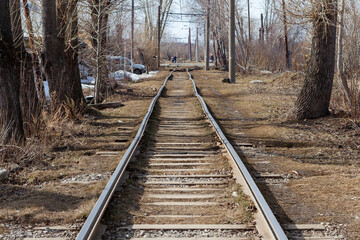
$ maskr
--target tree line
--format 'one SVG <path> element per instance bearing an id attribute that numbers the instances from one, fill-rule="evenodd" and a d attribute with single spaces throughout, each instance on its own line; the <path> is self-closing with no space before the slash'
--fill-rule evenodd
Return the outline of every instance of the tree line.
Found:
<path id="1" fill-rule="evenodd" d="M 110 72 L 107 66 L 107 56 L 112 54 L 128 56 L 130 47 L 128 42 L 129 6 L 130 1 L 120 0 L 31 0 L 32 5 L 26 0 L 5 0 L 0 3 L 0 102 L 1 138 L 8 142 L 14 139 L 19 143 L 23 143 L 27 137 L 32 136 L 41 127 L 38 120 L 44 111 L 57 113 L 61 116 L 74 115 L 84 109 L 86 105 L 81 87 L 79 63 L 86 65 L 92 72 L 95 82 L 95 102 L 100 102 L 110 94 L 116 84 L 109 76 Z M 250 15 L 249 0 L 237 0 L 235 15 L 236 54 L 238 71 L 249 72 L 260 69 L 275 72 L 290 70 L 304 71 L 306 76 L 303 88 L 293 108 L 287 117 L 295 119 L 314 118 L 329 115 L 329 104 L 333 87 L 334 73 L 342 89 L 345 103 L 350 109 L 350 114 L 356 116 L 359 111 L 358 77 L 359 65 L 358 52 L 360 48 L 359 33 L 358 3 L 354 0 L 319 0 L 311 1 L 289 0 L 265 0 L 259 30 Z M 134 3 L 141 22 L 137 30 L 136 47 L 136 57 L 141 63 L 154 68 L 157 42 L 157 28 L 160 28 L 160 38 L 163 37 L 173 0 L 139 0 Z M 215 57 L 215 64 L 226 70 L 228 69 L 228 0 L 196 0 L 191 9 L 205 22 L 204 13 L 206 9 L 210 9 L 210 19 L 211 47 Z M 49 83 L 50 101 L 46 99 L 43 84 L 44 79 Z M 34 17 L 33 8 L 37 8 L 42 21 Z M 34 28 L 40 22 L 41 32 Z M 158 12 L 160 21 L 159 27 L 157 22 Z"/>
<path id="2" fill-rule="evenodd" d="M 89 69 L 88 71 L 95 80 L 94 102 L 100 103 L 112 92 L 117 83 L 110 77 L 109 61 L 108 56 L 113 54 L 125 57 L 129 55 L 129 44 L 125 37 L 129 29 L 126 29 L 129 22 L 129 1 L 119 0 L 3 0 L 0 6 L 0 131 L 0 139 L 3 144 L 10 142 L 24 143 L 25 139 L 36 134 L 37 130 L 41 128 L 41 119 L 44 111 L 51 114 L 63 117 L 73 116 L 86 109 L 86 104 L 82 90 L 79 64 Z M 156 19 L 154 10 L 159 3 L 154 1 L 136 1 L 136 10 L 143 13 L 144 22 L 137 41 L 137 56 L 141 63 L 154 67 L 154 46 L 156 42 Z M 161 7 L 161 34 L 163 34 L 168 13 L 172 4 L 172 0 L 160 1 Z M 50 99 L 45 96 L 44 81 L 48 83 Z"/>
<path id="3" fill-rule="evenodd" d="M 329 114 L 329 108 L 334 82 L 340 90 L 342 109 L 346 109 L 348 116 L 357 117 L 360 112 L 360 97 L 358 85 L 359 81 L 359 60 L 356 56 L 360 49 L 358 41 L 359 37 L 359 13 L 360 7 L 358 1 L 354 0 L 345 1 L 341 0 L 263 0 L 263 12 L 258 16 L 252 15 L 250 6 L 251 0 L 237 0 L 235 15 L 236 57 L 238 71 L 245 72 L 257 72 L 264 70 L 273 72 L 296 71 L 305 72 L 305 82 L 296 102 L 288 114 L 288 119 L 300 119 L 321 117 Z M 210 33 L 212 41 L 212 51 L 215 56 L 215 65 L 224 70 L 228 70 L 229 0 L 195 0 L 196 4 L 190 3 L 191 10 L 202 14 L 209 6 L 210 12 Z M 201 22 L 205 23 L 205 17 L 200 17 Z"/>

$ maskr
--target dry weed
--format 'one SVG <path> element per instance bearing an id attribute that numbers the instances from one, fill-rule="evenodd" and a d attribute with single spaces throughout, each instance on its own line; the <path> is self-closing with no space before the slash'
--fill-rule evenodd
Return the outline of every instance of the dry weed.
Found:
<path id="1" fill-rule="evenodd" d="M 70 142 L 76 142 L 82 145 L 84 140 L 80 140 L 76 136 L 82 133 L 82 125 L 73 120 L 78 119 L 82 116 L 84 110 L 82 109 L 76 110 L 74 102 L 69 101 L 60 109 L 54 113 L 50 113 L 44 110 L 41 113 L 39 117 L 33 119 L 33 123 L 28 125 L 29 132 L 34 133 L 32 136 L 27 137 L 25 144 L 19 147 L 14 139 L 5 145 L 4 142 L 4 138 L 6 135 L 9 128 L 5 126 L 0 131 L 0 141 L 1 145 L 0 149 L 0 162 L 7 164 L 15 163 L 25 167 L 25 166 L 38 165 L 46 165 L 46 159 L 49 155 L 51 150 L 62 145 L 70 144 Z"/>

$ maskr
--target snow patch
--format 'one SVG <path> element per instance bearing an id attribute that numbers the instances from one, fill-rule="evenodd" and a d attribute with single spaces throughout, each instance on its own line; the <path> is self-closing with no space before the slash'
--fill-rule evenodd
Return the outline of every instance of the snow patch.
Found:
<path id="1" fill-rule="evenodd" d="M 159 71 L 151 71 L 147 74 L 145 73 L 140 75 L 128 72 L 125 72 L 125 76 L 129 78 L 133 81 L 135 82 L 141 79 L 143 79 L 150 78 L 156 76 Z M 85 78 L 81 79 L 81 81 L 82 89 L 94 89 L 95 82 L 95 78 L 92 76 L 88 76 Z M 124 76 L 124 72 L 123 70 L 119 70 L 110 74 L 110 77 L 114 78 L 117 82 L 123 80 Z M 49 82 L 45 81 L 43 82 L 45 94 L 47 99 L 50 99 L 49 88 L 48 83 Z"/>
<path id="2" fill-rule="evenodd" d="M 94 85 L 95 83 L 95 78 L 91 76 L 87 76 L 87 78 L 85 78 L 81 79 L 81 83 L 84 84 L 90 84 Z"/>
<path id="3" fill-rule="evenodd" d="M 43 81 L 44 90 L 46 98 L 49 99 L 50 99 L 49 89 L 48 82 L 47 81 Z"/>
<path id="4" fill-rule="evenodd" d="M 49 101 L 50 97 L 48 82 L 46 81 L 44 81 L 43 84 L 46 98 L 47 98 Z M 94 85 L 91 85 L 82 83 L 81 86 L 82 84 L 82 89 L 94 89 Z M 86 83 L 89 82 L 90 84 L 94 84 L 90 81 L 86 81 Z"/>
<path id="5" fill-rule="evenodd" d="M 136 82 L 137 81 L 141 79 L 151 78 L 152 77 L 156 76 L 157 73 L 159 73 L 159 71 L 150 71 L 148 74 L 144 73 L 145 74 L 140 74 L 140 75 L 128 72 L 125 72 L 125 76 L 131 79 L 131 80 Z M 110 74 L 110 77 L 114 78 L 117 81 L 121 81 L 124 77 L 124 72 L 123 70 L 119 70 L 119 71 L 114 72 Z"/>

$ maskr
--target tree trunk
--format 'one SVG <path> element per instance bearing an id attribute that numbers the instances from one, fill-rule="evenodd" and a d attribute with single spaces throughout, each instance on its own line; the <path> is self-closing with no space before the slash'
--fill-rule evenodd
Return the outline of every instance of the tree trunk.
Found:
<path id="1" fill-rule="evenodd" d="M 21 15 L 20 0 L 11 0 L 11 10 L 12 30 L 15 47 L 17 53 L 18 71 L 20 75 L 20 100 L 22 112 L 23 121 L 28 124 L 24 125 L 26 132 L 25 130 L 27 136 L 31 135 L 31 131 L 34 119 L 37 119 L 39 116 L 41 107 L 40 107 L 34 79 L 34 73 L 33 69 L 31 56 L 27 52 L 25 48 L 23 37 L 23 33 L 21 21 Z"/>
<path id="2" fill-rule="evenodd" d="M 108 15 L 109 7 L 112 1 L 106 0 L 92 0 L 91 13 L 92 23 L 93 29 L 97 30 L 91 32 L 93 49 L 95 49 L 95 84 L 95 103 L 99 103 L 103 101 L 105 97 L 107 97 L 110 85 L 108 82 L 109 71 L 106 65 L 106 56 L 108 21 L 109 13 Z"/>
<path id="3" fill-rule="evenodd" d="M 13 137 L 18 141 L 23 141 L 24 139 L 23 123 L 22 118 L 19 98 L 20 82 L 19 73 L 17 68 L 18 64 L 16 58 L 16 52 L 12 35 L 9 1 L 0 1 L 0 129 L 4 138 L 0 140 L 6 143 Z"/>
<path id="4" fill-rule="evenodd" d="M 313 33 L 312 46 L 310 60 L 306 74 L 304 84 L 292 110 L 291 111 L 288 116 L 289 119 L 297 119 L 297 120 L 323 117 L 329 114 L 329 107 L 332 89 L 335 63 L 335 54 L 336 34 L 337 0 L 329 0 L 321 3 L 317 3 L 316 9 L 317 13 L 313 23 Z"/>
<path id="5" fill-rule="evenodd" d="M 63 96 L 61 96 L 62 88 L 65 76 L 64 62 L 63 58 L 64 48 L 64 44 L 61 44 L 58 38 L 59 33 L 59 29 L 57 21 L 57 11 L 56 0 L 50 0 L 46 1 L 42 1 L 43 13 L 42 12 L 43 30 L 43 47 L 42 60 L 43 68 L 46 79 L 48 83 L 52 107 L 55 112 L 61 107 Z"/>
<path id="6" fill-rule="evenodd" d="M 41 75 L 39 56 L 38 55 L 34 45 L 34 32 L 31 18 L 30 13 L 30 11 L 27 0 L 23 0 L 23 4 L 25 19 L 27 29 L 28 33 L 29 45 L 31 52 L 32 56 L 32 60 L 35 78 L 36 80 L 36 85 L 39 98 L 40 101 L 42 106 L 44 106 L 46 102 L 46 99 L 44 89 L 43 81 Z"/>
<path id="7" fill-rule="evenodd" d="M 61 6 L 61 12 L 65 14 L 59 14 L 59 21 L 61 21 L 64 26 L 61 31 L 59 37 L 61 42 L 67 43 L 65 45 L 64 59 L 65 65 L 66 80 L 69 84 L 64 85 L 64 91 L 66 94 L 68 99 L 74 101 L 76 108 L 81 108 L 81 106 L 85 101 L 82 90 L 78 60 L 78 27 L 77 4 L 78 0 L 63 0 Z M 65 20 L 68 19 L 69 21 Z"/>
<path id="8" fill-rule="evenodd" d="M 344 21 L 344 13 L 345 7 L 344 0 L 340 0 L 339 6 L 338 9 L 338 23 L 337 44 L 337 56 L 336 67 L 337 77 L 338 81 L 342 84 L 346 100 L 351 108 L 352 103 L 352 99 L 350 91 L 343 69 L 343 49 Z"/>
<path id="9" fill-rule="evenodd" d="M 73 37 L 72 33 L 74 29 L 71 27 L 66 26 L 68 17 L 64 9 L 71 7 L 68 1 L 63 1 L 59 8 L 60 12 L 57 12 L 56 0 L 42 1 L 43 11 L 43 47 L 42 62 L 45 75 L 48 82 L 51 100 L 51 103 L 53 111 L 57 111 L 66 106 L 73 108 L 80 109 L 83 102 L 83 97 L 80 80 L 78 66 L 73 66 L 77 64 L 77 52 L 69 46 L 66 50 L 65 39 L 65 31 L 70 31 L 70 35 L 69 40 Z"/>

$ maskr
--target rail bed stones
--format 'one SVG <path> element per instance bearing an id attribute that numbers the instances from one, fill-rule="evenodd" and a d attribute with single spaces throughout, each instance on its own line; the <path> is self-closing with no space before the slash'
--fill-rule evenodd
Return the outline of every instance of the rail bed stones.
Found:
<path id="1" fill-rule="evenodd" d="M 88 239 L 89 236 L 104 239 L 271 239 L 288 239 L 284 232 L 283 227 L 290 239 L 338 239 L 327 235 L 326 230 L 322 225 L 310 224 L 280 226 L 245 166 L 209 112 L 203 100 L 198 94 L 194 83 L 185 72 L 178 72 L 166 80 L 158 95 L 154 99 L 135 139 L 128 150 L 132 160 L 128 166 L 128 159 L 125 164 L 121 161 L 113 176 L 122 176 L 122 184 L 117 184 L 121 179 L 110 179 L 109 183 L 113 182 L 112 187 L 107 186 L 80 233 L 77 239 Z M 112 199 L 102 197 L 111 191 Z M 266 178 L 269 176 L 253 176 L 257 178 Z M 136 148 L 138 154 L 133 154 Z M 105 211 L 105 206 L 109 204 Z"/>
<path id="2" fill-rule="evenodd" d="M 103 239 L 150 237 L 184 237 L 189 238 L 210 237 L 240 239 L 246 237 L 254 237 L 258 235 L 253 222 L 252 213 L 253 207 L 251 201 L 242 193 L 241 189 L 232 176 L 231 168 L 226 157 L 224 157 L 220 143 L 205 117 L 200 105 L 193 93 L 192 85 L 186 73 L 176 73 L 173 79 L 167 83 L 167 88 L 157 105 L 149 126 L 142 143 L 142 148 L 134 161 L 129 166 L 129 178 L 119 191 L 115 194 L 102 222 L 107 226 Z"/>

